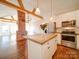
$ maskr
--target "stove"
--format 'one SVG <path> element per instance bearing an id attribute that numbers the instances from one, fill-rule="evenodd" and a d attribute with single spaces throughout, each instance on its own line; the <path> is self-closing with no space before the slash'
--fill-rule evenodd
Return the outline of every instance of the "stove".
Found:
<path id="1" fill-rule="evenodd" d="M 70 32 L 68 31 L 64 31 L 61 33 L 62 39 L 63 40 L 74 42 L 75 42 L 75 38 L 76 36 L 74 31 Z"/>
<path id="2" fill-rule="evenodd" d="M 73 48 L 76 48 L 76 35 L 74 29 L 74 28 L 76 25 L 76 20 L 73 20 L 69 21 L 63 21 L 62 23 L 62 27 L 66 29 L 63 29 L 63 31 L 61 33 L 62 45 Z"/>
<path id="3" fill-rule="evenodd" d="M 76 46 L 76 36 L 75 31 L 62 31 L 61 36 L 62 41 L 62 45 L 73 48 L 77 47 Z"/>

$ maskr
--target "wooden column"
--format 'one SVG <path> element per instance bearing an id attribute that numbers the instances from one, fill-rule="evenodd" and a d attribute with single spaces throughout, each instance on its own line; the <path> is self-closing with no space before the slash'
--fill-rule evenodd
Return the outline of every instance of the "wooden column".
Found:
<path id="1" fill-rule="evenodd" d="M 25 35 L 25 13 L 21 12 L 22 11 L 17 11 L 18 13 L 18 25 L 17 38 L 17 46 L 18 54 L 18 58 L 16 59 L 27 59 L 28 54 L 27 53 L 27 49 L 28 51 L 27 46 L 27 38 L 26 40 L 23 36 Z"/>
<path id="2" fill-rule="evenodd" d="M 25 35 L 25 13 L 18 11 L 18 28 L 17 35 L 18 33 L 17 37 L 18 35 L 17 39 L 19 40 L 22 40 L 24 35 Z"/>

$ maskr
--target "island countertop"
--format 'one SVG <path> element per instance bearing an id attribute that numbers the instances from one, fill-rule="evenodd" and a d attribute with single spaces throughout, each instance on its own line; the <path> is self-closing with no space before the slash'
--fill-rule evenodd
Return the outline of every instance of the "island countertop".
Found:
<path id="1" fill-rule="evenodd" d="M 37 43 L 42 45 L 43 44 L 48 41 L 56 37 L 58 33 L 48 33 L 46 34 L 41 34 L 29 35 L 23 37 L 28 38 L 26 39 L 30 40 Z"/>

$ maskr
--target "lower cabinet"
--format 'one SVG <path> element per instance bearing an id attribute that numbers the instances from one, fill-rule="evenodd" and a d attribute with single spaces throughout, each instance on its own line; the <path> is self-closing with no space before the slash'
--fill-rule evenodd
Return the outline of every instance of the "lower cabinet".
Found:
<path id="1" fill-rule="evenodd" d="M 42 49 L 43 59 L 52 59 L 52 57 L 54 54 L 57 48 L 57 42 L 56 38 L 54 38 L 44 44 L 42 47 L 43 51 Z"/>
<path id="2" fill-rule="evenodd" d="M 47 42 L 43 44 L 42 45 L 37 43 L 30 40 L 28 40 L 28 59 L 52 59 L 52 57 L 54 54 L 57 48 L 57 44 L 56 40 L 57 42 L 56 38 L 54 38 L 52 39 Z"/>
<path id="3" fill-rule="evenodd" d="M 79 51 L 79 35 L 77 35 L 76 38 L 76 49 L 78 49 Z"/>
<path id="4" fill-rule="evenodd" d="M 58 34 L 56 38 L 57 38 L 57 44 L 61 44 L 61 34 Z"/>

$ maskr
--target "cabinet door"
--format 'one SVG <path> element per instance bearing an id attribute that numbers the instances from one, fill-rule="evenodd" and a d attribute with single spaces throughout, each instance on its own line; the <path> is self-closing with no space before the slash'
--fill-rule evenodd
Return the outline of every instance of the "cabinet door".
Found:
<path id="1" fill-rule="evenodd" d="M 43 51 L 42 49 L 43 53 L 43 59 L 52 59 L 52 57 L 54 54 L 57 48 L 57 45 L 56 38 L 54 38 L 52 39 L 43 45 Z"/>
<path id="2" fill-rule="evenodd" d="M 56 38 L 57 40 L 57 44 L 61 44 L 61 34 L 58 34 Z"/>
<path id="3" fill-rule="evenodd" d="M 50 59 L 49 47 L 49 43 L 47 41 L 44 45 L 43 43 L 42 50 L 42 59 Z"/>
<path id="4" fill-rule="evenodd" d="M 53 39 L 49 41 L 50 48 L 49 49 L 50 58 L 53 56 L 57 48 L 57 43 L 56 38 L 53 38 Z"/>
<path id="5" fill-rule="evenodd" d="M 33 42 L 30 40 L 28 40 L 28 59 L 42 59 L 41 51 L 43 51 L 41 49 L 41 45 L 37 44 L 38 43 Z"/>

